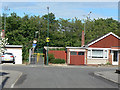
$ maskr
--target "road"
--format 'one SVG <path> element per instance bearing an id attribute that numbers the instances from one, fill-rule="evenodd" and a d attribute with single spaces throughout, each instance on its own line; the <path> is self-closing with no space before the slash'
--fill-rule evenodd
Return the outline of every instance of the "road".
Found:
<path id="1" fill-rule="evenodd" d="M 44 66 L 39 66 L 41 65 L 36 66 L 32 66 L 26 65 L 28 66 L 22 65 L 3 65 L 2 68 L 4 70 L 10 70 L 19 71 L 23 73 L 21 77 L 19 79 L 14 86 L 14 88 L 118 88 L 118 85 L 114 83 L 108 81 L 99 77 L 93 75 L 93 72 L 98 71 L 105 71 L 113 70 L 117 69 L 114 67 L 107 68 L 103 67 L 99 67 L 85 66 L 76 66 L 62 67 Z"/>

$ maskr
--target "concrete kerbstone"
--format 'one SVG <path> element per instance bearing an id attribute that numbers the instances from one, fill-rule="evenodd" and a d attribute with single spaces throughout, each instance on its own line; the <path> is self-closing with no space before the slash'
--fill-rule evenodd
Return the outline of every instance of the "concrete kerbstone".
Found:
<path id="1" fill-rule="evenodd" d="M 99 76 L 106 79 L 118 84 L 120 84 L 119 80 L 118 79 L 118 75 L 119 74 L 115 73 L 115 71 L 104 71 L 100 72 L 95 72 L 93 73 L 97 76 Z"/>

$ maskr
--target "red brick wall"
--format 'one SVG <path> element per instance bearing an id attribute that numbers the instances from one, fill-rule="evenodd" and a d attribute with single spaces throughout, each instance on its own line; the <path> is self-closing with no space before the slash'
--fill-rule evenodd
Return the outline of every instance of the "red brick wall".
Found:
<path id="1" fill-rule="evenodd" d="M 118 43 L 120 43 L 120 39 L 119 41 L 118 38 L 117 38 L 112 35 L 110 35 L 105 38 L 89 46 L 90 47 L 94 47 L 98 48 L 96 47 L 101 48 L 111 48 L 113 46 L 118 46 Z"/>
<path id="2" fill-rule="evenodd" d="M 109 59 L 109 61 L 112 65 L 112 56 L 110 52 L 110 49 L 108 53 L 109 53 L 109 57 L 108 55 Z"/>
<path id="3" fill-rule="evenodd" d="M 51 50 L 47 53 L 52 54 L 53 54 L 56 59 L 65 59 L 66 61 L 66 52 L 65 51 L 61 51 Z"/>

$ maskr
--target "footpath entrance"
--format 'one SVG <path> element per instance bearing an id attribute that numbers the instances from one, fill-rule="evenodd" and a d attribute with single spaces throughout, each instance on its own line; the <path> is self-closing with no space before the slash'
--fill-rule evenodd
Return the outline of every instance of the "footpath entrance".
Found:
<path id="1" fill-rule="evenodd" d="M 38 49 L 35 51 L 32 50 L 34 49 L 30 49 L 29 52 L 29 63 L 32 64 L 40 65 L 44 65 L 45 59 L 45 54 L 43 53 L 43 49 L 41 48 L 39 49 Z M 34 52 L 36 53 L 33 53 Z"/>

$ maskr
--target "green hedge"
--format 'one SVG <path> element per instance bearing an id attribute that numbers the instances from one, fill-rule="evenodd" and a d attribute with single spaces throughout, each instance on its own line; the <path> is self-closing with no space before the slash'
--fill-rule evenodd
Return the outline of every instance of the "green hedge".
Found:
<path id="1" fill-rule="evenodd" d="M 50 63 L 57 64 L 65 64 L 65 60 L 63 59 L 54 59 L 50 61 Z"/>
<path id="2" fill-rule="evenodd" d="M 53 49 L 48 49 L 51 50 L 61 51 L 65 51 L 67 49 L 63 48 L 51 48 Z"/>
<path id="3" fill-rule="evenodd" d="M 48 62 L 50 62 L 55 59 L 55 58 L 53 54 L 48 54 L 49 60 Z"/>
<path id="4" fill-rule="evenodd" d="M 65 60 L 63 59 L 55 59 L 54 55 L 52 54 L 48 54 L 49 60 L 50 63 L 57 64 L 65 64 Z"/>

